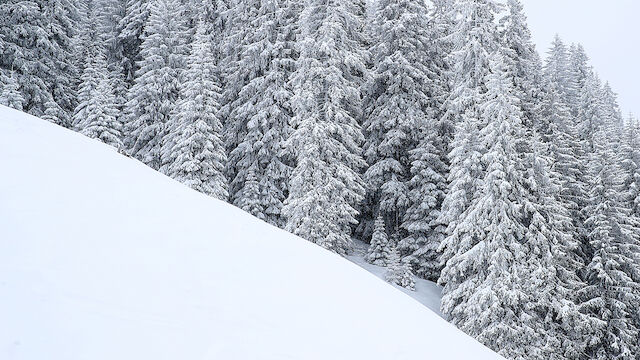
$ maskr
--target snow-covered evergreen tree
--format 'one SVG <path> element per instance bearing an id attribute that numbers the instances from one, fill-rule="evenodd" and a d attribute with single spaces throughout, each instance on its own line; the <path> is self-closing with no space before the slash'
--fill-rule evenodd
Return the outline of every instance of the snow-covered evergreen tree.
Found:
<path id="1" fill-rule="evenodd" d="M 591 182 L 589 203 L 585 211 L 589 216 L 586 221 L 589 231 L 589 244 L 594 254 L 586 269 L 585 277 L 589 286 L 578 290 L 582 311 L 600 319 L 599 327 L 592 331 L 586 355 L 594 359 L 632 359 L 638 351 L 638 329 L 633 320 L 639 301 L 638 283 L 634 279 L 640 269 L 634 254 L 638 254 L 638 231 L 628 224 L 628 212 L 623 205 L 623 200 L 620 186 L 622 177 L 619 160 L 607 140 L 606 129 L 611 129 L 611 124 L 607 124 L 599 129 L 594 135 L 595 152 L 590 155 L 589 173 Z"/>
<path id="2" fill-rule="evenodd" d="M 580 359 L 586 346 L 586 336 L 596 320 L 581 313 L 576 303 L 576 290 L 585 286 L 577 272 L 584 267 L 584 263 L 577 253 L 579 245 L 573 235 L 573 228 L 569 212 L 560 200 L 559 192 L 561 188 L 559 175 L 552 170 L 552 158 L 548 153 L 547 146 L 536 133 L 529 130 L 528 136 L 524 139 L 522 169 L 525 174 L 524 186 L 527 190 L 523 211 L 524 221 L 529 226 L 525 238 L 531 247 L 538 250 L 533 253 L 539 256 L 542 263 L 534 264 L 533 268 L 524 268 L 523 278 L 529 277 L 538 284 L 538 293 L 535 298 L 537 315 L 545 322 L 537 328 L 544 330 L 543 345 L 539 346 L 545 349 L 541 356 L 545 358 L 570 359 Z"/>
<path id="3" fill-rule="evenodd" d="M 572 115 L 577 117 L 580 116 L 581 107 L 584 106 L 583 99 L 584 94 L 583 90 L 592 71 L 591 67 L 589 65 L 589 59 L 582 45 L 578 44 L 573 44 L 569 47 L 567 57 L 568 61 L 567 74 L 565 89 L 566 102 L 570 108 Z"/>
<path id="4" fill-rule="evenodd" d="M 118 40 L 123 46 L 122 62 L 123 72 L 126 80 L 131 85 L 133 84 L 139 67 L 139 61 L 143 59 L 141 45 L 143 41 L 143 35 L 146 22 L 147 23 L 150 12 L 150 7 L 154 0 L 122 0 L 126 1 L 125 8 L 125 14 L 120 20 L 117 28 Z"/>
<path id="5" fill-rule="evenodd" d="M 228 9 L 222 17 L 223 27 L 219 50 L 221 76 L 224 80 L 223 87 L 224 92 L 221 103 L 221 116 L 224 120 L 225 145 L 229 154 L 236 149 L 246 134 L 247 130 L 247 120 L 232 112 L 239 112 L 235 105 L 238 101 L 242 102 L 240 92 L 256 74 L 260 64 L 253 62 L 248 64 L 249 56 L 241 65 L 242 55 L 250 55 L 245 51 L 251 40 L 260 35 L 250 34 L 259 25 L 256 20 L 260 6 L 260 0 L 230 0 L 228 4 Z M 235 176 L 235 167 L 230 162 L 226 172 L 229 179 L 233 180 Z"/>
<path id="6" fill-rule="evenodd" d="M 168 134 L 163 140 L 162 148 L 163 172 L 175 179 L 194 189 L 222 200 L 228 200 L 228 187 L 223 171 L 227 159 L 221 135 L 222 125 L 218 115 L 220 108 L 219 102 L 221 93 L 220 87 L 216 80 L 218 75 L 217 63 L 214 56 L 212 39 L 205 24 L 201 22 L 195 35 L 183 81 L 180 85 L 180 98 L 168 124 Z"/>
<path id="7" fill-rule="evenodd" d="M 290 122 L 292 116 L 291 101 L 292 95 L 288 80 L 294 68 L 295 57 L 294 46 L 298 7 L 295 1 L 271 1 L 261 1 L 257 7 L 255 17 L 246 25 L 252 29 L 248 33 L 239 55 L 238 69 L 248 74 L 245 78 L 246 83 L 239 92 L 237 97 L 231 104 L 233 109 L 228 120 L 238 125 L 229 127 L 241 132 L 228 135 L 238 139 L 237 146 L 229 153 L 228 172 L 231 182 L 232 202 L 236 205 L 242 203 L 249 169 L 253 169 L 258 180 L 260 196 L 252 214 L 276 226 L 284 226 L 284 219 L 281 214 L 283 203 L 288 194 L 288 182 L 291 170 L 290 163 L 291 156 L 285 151 L 284 143 L 291 133 Z"/>
<path id="8" fill-rule="evenodd" d="M 585 262 L 588 258 L 584 253 L 584 245 L 586 241 L 587 232 L 584 225 L 584 214 L 581 210 L 586 206 L 588 185 L 585 177 L 586 171 L 585 145 L 581 132 L 581 122 L 569 102 L 574 102 L 575 83 L 570 71 L 569 55 L 564 43 L 557 36 L 549 52 L 545 69 L 547 89 L 543 107 L 543 114 L 549 124 L 549 132 L 547 136 L 550 143 L 550 150 L 554 160 L 553 169 L 559 176 L 560 186 L 559 197 L 565 208 L 569 210 L 569 215 L 572 221 L 570 232 L 580 245 L 580 252 Z"/>
<path id="9" fill-rule="evenodd" d="M 126 80 L 125 64 L 127 64 L 129 60 L 125 58 L 125 47 L 123 41 L 120 37 L 121 29 L 120 27 L 122 19 L 126 16 L 126 0 L 97 0 L 101 9 L 98 21 L 101 37 L 101 41 L 104 45 L 106 50 L 109 75 L 116 98 L 116 106 L 120 112 L 126 103 L 126 97 L 129 84 Z"/>
<path id="10" fill-rule="evenodd" d="M 77 98 L 78 104 L 74 110 L 71 122 L 71 127 L 77 131 L 82 131 L 84 123 L 96 110 L 95 108 L 88 108 L 89 104 L 95 105 L 94 99 L 98 87 L 102 80 L 106 75 L 106 70 L 105 48 L 100 40 L 100 36 L 98 22 L 98 15 L 99 11 L 98 4 L 94 1 L 91 0 L 80 3 L 80 9 L 82 22 L 86 28 L 78 34 L 75 45 L 77 46 L 76 56 L 83 56 L 78 61 L 78 65 L 83 70 L 78 82 Z"/>
<path id="11" fill-rule="evenodd" d="M 74 33 L 74 24 L 72 16 L 75 12 L 75 8 L 71 2 L 64 0 L 7 0 L 0 3 L 0 38 L 2 38 L 3 48 L 0 57 L 0 69 L 14 73 L 24 99 L 23 110 L 37 116 L 43 116 L 46 104 L 52 99 L 59 106 L 57 124 L 68 126 L 69 114 L 73 109 L 74 93 L 70 85 L 70 79 L 77 75 L 70 59 L 71 52 L 69 39 Z"/>
<path id="12" fill-rule="evenodd" d="M 408 262 L 416 275 L 436 282 L 440 274 L 441 263 L 439 258 L 438 249 L 444 238 L 446 226 L 439 222 L 440 208 L 445 195 L 447 185 L 445 176 L 447 167 L 442 160 L 442 155 L 437 147 L 437 127 L 433 126 L 424 126 L 418 133 L 422 139 L 416 148 L 410 151 L 411 171 L 412 178 L 408 181 L 410 206 L 405 214 L 402 226 L 407 232 L 408 236 L 398 242 L 398 248 L 401 254 L 406 254 L 404 260 Z"/>
<path id="13" fill-rule="evenodd" d="M 121 123 L 116 119 L 115 98 L 111 84 L 105 76 L 99 84 L 95 94 L 87 108 L 96 110 L 81 124 L 81 133 L 91 138 L 95 138 L 118 149 L 122 147 Z"/>
<path id="14" fill-rule="evenodd" d="M 451 65 L 450 77 L 453 84 L 451 93 L 445 103 L 446 112 L 444 117 L 453 119 L 456 128 L 454 137 L 450 145 L 449 160 L 449 184 L 447 194 L 443 202 L 439 221 L 447 226 L 447 235 L 440 246 L 442 252 L 441 261 L 445 264 L 459 251 L 460 245 L 459 235 L 469 225 L 462 222 L 464 214 L 469 206 L 478 185 L 478 181 L 482 176 L 481 156 L 484 151 L 477 138 L 478 130 L 481 126 L 481 112 L 479 106 L 486 91 L 485 77 L 489 72 L 489 57 L 498 47 L 495 17 L 500 8 L 499 4 L 492 0 L 462 0 L 455 3 L 449 16 L 457 20 L 451 32 L 452 49 L 449 61 Z M 439 281 L 444 284 L 448 281 L 448 277 L 441 277 Z"/>
<path id="15" fill-rule="evenodd" d="M 428 10 L 425 3 L 411 0 L 376 0 L 373 23 L 374 34 L 372 52 L 374 66 L 370 80 L 365 90 L 370 107 L 367 111 L 363 127 L 366 139 L 364 149 L 365 159 L 369 166 L 364 175 L 369 193 L 368 206 L 372 206 L 378 213 L 383 215 L 391 233 L 399 231 L 404 214 L 409 204 L 407 182 L 410 177 L 409 151 L 416 146 L 417 132 L 426 122 L 433 121 L 429 112 L 429 99 L 427 93 L 430 89 L 427 64 L 427 49 L 429 44 L 428 21 Z"/>
<path id="16" fill-rule="evenodd" d="M 249 168 L 247 175 L 246 185 L 243 189 L 241 200 L 237 205 L 241 209 L 251 214 L 257 214 L 256 217 L 264 221 L 264 214 L 259 210 L 261 210 L 260 206 L 261 198 L 259 182 L 256 176 L 256 172 L 254 168 Z"/>
<path id="17" fill-rule="evenodd" d="M 394 244 L 390 244 L 386 230 L 385 223 L 383 216 L 379 215 L 375 222 L 373 235 L 365 257 L 366 261 L 372 264 L 380 266 L 387 266 L 390 258 L 391 249 L 396 246 Z"/>
<path id="18" fill-rule="evenodd" d="M 542 96 L 541 92 L 542 74 L 542 62 L 533 42 L 531 33 L 528 28 L 521 0 L 507 0 L 508 13 L 500 21 L 502 28 L 502 42 L 506 54 L 513 69 L 514 92 L 520 101 L 520 106 L 524 117 L 523 124 L 527 127 L 540 129 L 543 125 L 540 118 L 540 111 Z"/>
<path id="19" fill-rule="evenodd" d="M 179 0 L 153 0 L 150 6 L 150 14 L 145 26 L 141 48 L 141 58 L 134 85 L 129 89 L 125 130 L 127 135 L 125 144 L 130 150 L 132 155 L 154 169 L 159 169 L 161 165 L 161 146 L 167 130 L 166 125 L 178 97 L 178 88 L 185 65 L 185 59 L 187 52 L 185 20 L 183 16 L 184 7 Z"/>
<path id="20" fill-rule="evenodd" d="M 2 88 L 0 94 L 0 105 L 7 106 L 17 110 L 21 111 L 23 110 L 24 98 L 19 90 L 19 86 L 16 80 L 16 77 L 14 73 L 12 73 L 8 76 L 2 78 Z"/>
<path id="21" fill-rule="evenodd" d="M 362 132 L 357 121 L 360 109 L 360 85 L 364 68 L 361 45 L 357 34 L 362 30 L 361 17 L 364 8 L 358 0 L 337 1 L 307 0 L 300 21 L 302 32 L 299 44 L 301 51 L 296 72 L 293 76 L 294 96 L 292 100 L 294 115 L 292 122 L 295 129 L 288 142 L 289 151 L 296 154 L 297 164 L 293 171 L 289 187 L 290 193 L 282 212 L 287 218 L 287 230 L 334 252 L 345 255 L 351 248 L 351 227 L 357 223 L 357 207 L 364 194 L 363 182 L 359 173 L 365 163 L 361 155 Z"/>
<path id="22" fill-rule="evenodd" d="M 481 109 L 484 126 L 480 127 L 479 140 L 485 151 L 481 158 L 484 173 L 468 209 L 463 214 L 456 235 L 459 242 L 453 255 L 447 262 L 442 272 L 441 279 L 444 284 L 442 304 L 443 313 L 458 327 L 507 358 L 523 357 L 527 354 L 539 354 L 540 358 L 552 349 L 540 345 L 543 341 L 540 315 L 535 311 L 546 306 L 540 299 L 548 298 L 546 285 L 554 277 L 550 269 L 544 267 L 550 263 L 551 245 L 545 237 L 546 219 L 534 208 L 525 208 L 530 193 L 523 185 L 525 181 L 516 147 L 523 134 L 522 116 L 501 54 L 496 51 L 491 62 L 492 73 L 487 75 L 487 89 Z M 525 222 L 525 215 L 532 216 L 529 225 Z"/>
<path id="23" fill-rule="evenodd" d="M 52 99 L 45 103 L 45 109 L 44 113 L 41 117 L 42 119 L 50 122 L 55 124 L 59 124 L 61 119 L 65 117 L 62 110 L 56 102 Z"/>
<path id="24" fill-rule="evenodd" d="M 623 128 L 622 145 L 620 153 L 623 158 L 622 166 L 625 171 L 625 179 L 623 188 L 627 189 L 627 206 L 635 217 L 640 217 L 640 123 L 633 114 L 629 114 L 626 120 Z"/>
<path id="25" fill-rule="evenodd" d="M 581 87 L 578 112 L 578 119 L 580 126 L 579 130 L 581 135 L 584 152 L 587 156 L 595 151 L 594 136 L 605 120 L 605 108 L 604 99 L 602 95 L 602 84 L 598 75 L 594 72 L 590 72 L 584 81 L 584 85 Z"/>
<path id="26" fill-rule="evenodd" d="M 413 291 L 415 290 L 415 281 L 412 273 L 410 269 L 410 265 L 401 259 L 395 244 L 392 244 L 391 247 L 387 262 L 388 269 L 385 275 L 385 280 L 390 283 L 400 286 Z"/>
<path id="27" fill-rule="evenodd" d="M 44 15 L 47 20 L 48 30 L 49 36 L 57 51 L 52 57 L 52 61 L 47 80 L 51 88 L 51 92 L 55 102 L 59 105 L 63 112 L 64 116 L 62 120 L 62 126 L 70 127 L 70 120 L 76 104 L 74 81 L 79 75 L 78 69 L 74 65 L 72 60 L 73 56 L 73 45 L 72 38 L 77 34 L 79 29 L 77 8 L 74 0 L 42 0 L 41 6 L 44 10 Z"/>
<path id="28" fill-rule="evenodd" d="M 91 52 L 84 68 L 77 106 L 73 116 L 73 125 L 74 129 L 89 137 L 98 139 L 118 149 L 122 147 L 122 124 L 116 119 L 117 113 L 115 94 L 110 79 L 103 47 L 96 44 L 90 50 Z"/>

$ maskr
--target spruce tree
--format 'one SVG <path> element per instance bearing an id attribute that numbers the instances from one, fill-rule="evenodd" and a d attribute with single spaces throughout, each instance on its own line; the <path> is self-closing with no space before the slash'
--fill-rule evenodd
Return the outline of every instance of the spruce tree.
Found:
<path id="1" fill-rule="evenodd" d="M 79 73 L 73 62 L 73 37 L 77 35 L 80 26 L 78 23 L 78 11 L 74 0 L 41 0 L 41 8 L 44 9 L 44 15 L 47 20 L 47 32 L 56 52 L 51 55 L 51 63 L 48 76 L 46 81 L 50 84 L 51 93 L 55 102 L 59 105 L 65 118 L 60 120 L 63 126 L 70 127 L 70 120 L 76 104 L 74 81 L 79 77 Z"/>
<path id="2" fill-rule="evenodd" d="M 446 165 L 442 160 L 442 155 L 436 146 L 438 133 L 436 127 L 432 126 L 425 126 L 418 132 L 422 139 L 416 148 L 410 151 L 411 171 L 412 178 L 408 181 L 410 205 L 405 215 L 402 227 L 406 230 L 408 235 L 399 242 L 398 247 L 401 254 L 406 254 L 404 260 L 410 264 L 415 274 L 428 280 L 437 281 L 440 274 L 441 264 L 437 250 L 444 239 L 446 226 L 439 222 L 440 207 L 445 196 L 447 184 L 444 175 L 446 171 Z"/>
<path id="3" fill-rule="evenodd" d="M 198 27 L 187 63 L 184 80 L 180 85 L 180 98 L 168 124 L 168 134 L 163 140 L 162 149 L 163 171 L 169 176 L 196 190 L 225 201 L 228 199 L 228 187 L 223 171 L 227 160 L 221 135 L 222 125 L 219 117 L 221 88 L 216 81 L 218 69 L 214 56 L 212 39 L 205 24 L 201 22 Z"/>
<path id="4" fill-rule="evenodd" d="M 539 347 L 544 350 L 544 357 L 562 359 L 580 359 L 586 347 L 586 335 L 596 320 L 580 312 L 576 300 L 576 291 L 586 285 L 577 274 L 585 266 L 577 251 L 579 244 L 573 236 L 573 228 L 571 219 L 559 196 L 561 187 L 559 175 L 552 170 L 552 160 L 546 145 L 535 131 L 528 130 L 522 156 L 523 171 L 526 175 L 523 184 L 527 191 L 523 209 L 524 223 L 529 225 L 525 238 L 540 256 L 542 264 L 534 264 L 533 268 L 526 268 L 522 276 L 526 277 L 527 272 L 538 284 L 538 293 L 536 297 L 536 312 L 542 322 L 538 328 L 544 331 L 543 345 Z"/>
<path id="5" fill-rule="evenodd" d="M 502 29 L 501 34 L 501 42 L 513 68 L 512 75 L 515 94 L 520 99 L 520 106 L 524 117 L 523 124 L 529 128 L 544 128 L 540 114 L 540 110 L 542 95 L 541 91 L 542 77 L 542 62 L 533 42 L 531 33 L 528 28 L 521 0 L 507 0 L 508 13 L 500 21 Z"/>
<path id="6" fill-rule="evenodd" d="M 442 307 L 443 313 L 458 327 L 507 358 L 523 357 L 527 354 L 537 354 L 540 359 L 553 349 L 539 346 L 544 340 L 539 309 L 545 309 L 547 304 L 540 299 L 549 299 L 548 283 L 554 276 L 549 268 L 551 257 L 551 246 L 546 236 L 547 221 L 537 209 L 528 205 L 527 199 L 531 199 L 529 190 L 524 186 L 525 179 L 516 147 L 523 134 L 522 115 L 517 105 L 518 101 L 513 92 L 503 55 L 496 51 L 491 62 L 491 73 L 486 76 L 487 93 L 482 96 L 486 100 L 481 106 L 483 126 L 479 130 L 479 142 L 485 150 L 482 155 L 483 176 L 457 229 L 458 245 L 454 254 L 447 262 L 442 272 L 441 279 L 446 284 L 443 290 Z M 531 218 L 527 226 L 525 215 Z"/>
<path id="7" fill-rule="evenodd" d="M 98 20 L 99 9 L 98 4 L 94 1 L 90 0 L 80 3 L 80 10 L 82 22 L 86 27 L 78 36 L 76 40 L 76 56 L 81 56 L 77 63 L 82 72 L 79 81 L 77 95 L 78 104 L 74 110 L 71 122 L 71 127 L 77 131 L 82 131 L 85 122 L 96 110 L 94 107 L 88 108 L 89 105 L 95 105 L 94 97 L 96 96 L 98 87 L 106 73 L 106 58 L 105 49 L 100 39 Z"/>
<path id="8" fill-rule="evenodd" d="M 582 45 L 578 44 L 572 44 L 568 50 L 568 63 L 566 83 L 566 100 L 571 110 L 573 116 L 579 117 L 581 109 L 584 105 L 582 99 L 584 95 L 584 90 L 587 80 L 591 74 L 592 70 L 589 64 L 589 59 Z"/>
<path id="9" fill-rule="evenodd" d="M 449 90 L 449 79 L 452 75 L 447 59 L 450 59 L 451 47 L 450 36 L 454 22 L 449 16 L 454 3 L 449 0 L 434 1 L 428 21 L 428 44 L 424 50 L 428 80 L 425 92 L 429 100 L 425 113 L 428 119 L 413 132 L 417 142 L 415 147 L 409 152 L 410 178 L 407 184 L 409 195 L 409 206 L 403 220 L 402 228 L 406 231 L 406 236 L 399 241 L 398 248 L 405 261 L 411 265 L 412 271 L 421 277 L 437 281 L 441 266 L 438 250 L 444 238 L 447 225 L 440 220 L 442 205 L 448 184 L 447 180 L 449 171 L 447 155 L 453 134 L 453 124 L 451 114 L 445 114 L 445 104 Z"/>
<path id="10" fill-rule="evenodd" d="M 585 219 L 584 214 L 581 210 L 586 206 L 588 185 L 585 176 L 586 172 L 585 143 L 581 133 L 581 124 L 576 111 L 572 110 L 571 102 L 575 102 L 573 93 L 575 88 L 575 82 L 570 79 L 575 78 L 571 75 L 568 51 L 560 38 L 556 37 L 549 52 L 545 69 L 547 91 L 543 106 L 543 114 L 549 124 L 549 131 L 547 135 L 553 160 L 553 171 L 558 174 L 560 183 L 559 198 L 568 211 L 572 222 L 569 231 L 573 237 L 580 245 L 578 251 L 584 262 L 588 261 L 588 251 L 585 247 L 587 234 L 584 224 Z"/>
<path id="11" fill-rule="evenodd" d="M 247 122 L 245 118 L 238 116 L 237 105 L 241 105 L 242 101 L 240 92 L 256 74 L 261 64 L 254 62 L 249 62 L 249 56 L 253 53 L 247 53 L 246 49 L 251 40 L 262 34 L 251 35 L 258 25 L 257 19 L 261 1 L 253 0 L 233 0 L 228 3 L 228 9 L 222 17 L 224 24 L 219 49 L 221 76 L 224 80 L 223 87 L 224 91 L 221 102 L 221 116 L 224 120 L 225 145 L 228 154 L 235 150 L 243 139 L 247 132 Z M 228 178 L 232 181 L 236 176 L 235 164 L 229 162 L 225 171 Z M 232 185 L 232 197 L 235 192 Z M 243 54 L 245 58 L 242 64 Z"/>
<path id="12" fill-rule="evenodd" d="M 144 29 L 148 20 L 150 12 L 150 6 L 156 0 L 122 0 L 126 1 L 124 15 L 117 25 L 118 40 L 122 45 L 122 66 L 125 79 L 132 86 L 139 68 L 139 61 L 143 60 L 141 47 L 144 36 Z"/>
<path id="13" fill-rule="evenodd" d="M 125 64 L 129 61 L 125 56 L 125 48 L 123 40 L 119 37 L 122 29 L 120 27 L 122 19 L 126 16 L 126 0 L 99 0 L 101 9 L 98 21 L 101 37 L 100 41 L 104 44 L 106 50 L 109 75 L 116 98 L 116 106 L 119 111 L 123 110 L 126 101 L 126 97 L 129 84 L 126 80 Z"/>
<path id="14" fill-rule="evenodd" d="M 587 267 L 585 276 L 589 286 L 579 290 L 578 294 L 583 312 L 590 314 L 600 320 L 598 327 L 592 331 L 586 353 L 589 358 L 600 359 L 631 359 L 638 350 L 638 329 L 634 317 L 639 301 L 638 283 L 634 279 L 639 270 L 637 260 L 633 258 L 638 250 L 637 230 L 629 226 L 626 219 L 628 212 L 623 205 L 620 186 L 621 172 L 616 154 L 607 141 L 606 128 L 610 128 L 610 123 L 596 131 L 594 142 L 595 152 L 590 155 L 589 173 L 590 179 L 589 203 L 585 212 L 590 215 L 585 222 L 589 230 L 589 245 L 594 253 Z"/>
<path id="15" fill-rule="evenodd" d="M 623 160 L 622 166 L 625 171 L 625 175 L 624 188 L 627 189 L 627 206 L 635 217 L 640 217 L 640 123 L 633 114 L 629 114 L 624 124 L 623 131 L 621 153 Z"/>
<path id="16" fill-rule="evenodd" d="M 94 138 L 119 149 L 122 147 L 122 125 L 117 119 L 116 99 L 110 79 L 103 47 L 97 44 L 92 47 L 83 73 L 77 106 L 73 116 L 73 125 L 74 129 L 89 137 Z"/>
<path id="17" fill-rule="evenodd" d="M 65 118 L 63 112 L 56 102 L 51 99 L 45 103 L 45 109 L 44 113 L 41 117 L 42 119 L 50 122 L 56 124 L 60 124 L 60 119 Z"/>
<path id="18" fill-rule="evenodd" d="M 426 113 L 429 109 L 429 99 L 426 92 L 430 89 L 426 56 L 429 43 L 428 22 L 428 10 L 425 3 L 408 0 L 377 0 L 375 4 L 373 24 L 374 34 L 372 53 L 374 66 L 371 77 L 365 91 L 370 107 L 367 111 L 363 128 L 365 135 L 364 156 L 369 166 L 364 175 L 368 190 L 368 205 L 384 216 L 390 232 L 394 233 L 399 231 L 403 216 L 409 204 L 407 183 L 410 177 L 409 151 L 417 145 L 416 131 L 433 119 Z"/>
<path id="19" fill-rule="evenodd" d="M 243 189 L 241 200 L 237 206 L 243 210 L 253 215 L 262 220 L 265 220 L 264 215 L 261 211 L 260 204 L 260 200 L 261 196 L 260 191 L 259 182 L 256 176 L 256 172 L 254 168 L 248 169 L 247 180 L 246 186 Z"/>
<path id="20" fill-rule="evenodd" d="M 23 109 L 24 99 L 19 89 L 15 74 L 11 73 L 10 75 L 3 78 L 2 89 L 0 93 L 0 105 L 7 106 L 17 110 L 22 111 Z"/>
<path id="21" fill-rule="evenodd" d="M 415 280 L 408 264 L 400 258 L 400 255 L 395 245 L 392 244 L 387 263 L 388 269 L 385 275 L 385 280 L 390 283 L 403 287 L 412 291 L 415 291 Z"/>
<path id="22" fill-rule="evenodd" d="M 484 151 L 478 139 L 478 131 L 482 126 L 480 104 L 486 91 L 486 76 L 489 72 L 489 57 L 498 47 L 495 17 L 500 8 L 497 2 L 490 0 L 463 0 L 455 3 L 449 16 L 457 20 L 451 32 L 452 50 L 448 61 L 451 65 L 449 75 L 452 82 L 452 90 L 444 105 L 446 110 L 444 117 L 452 119 L 456 127 L 454 137 L 450 145 L 449 160 L 449 184 L 447 194 L 443 201 L 439 222 L 447 225 L 446 236 L 439 249 L 442 253 L 441 260 L 444 266 L 459 250 L 460 244 L 460 234 L 468 224 L 462 223 L 463 215 L 467 210 L 478 186 L 478 181 L 482 176 L 481 156 Z M 438 280 L 443 285 L 448 281 L 447 277 L 442 277 Z"/>
<path id="23" fill-rule="evenodd" d="M 390 258 L 391 248 L 395 245 L 390 244 L 386 230 L 383 216 L 379 215 L 375 222 L 373 235 L 365 257 L 366 261 L 372 264 L 380 266 L 387 266 Z"/>
<path id="24" fill-rule="evenodd" d="M 33 115 L 40 116 L 44 114 L 46 104 L 53 100 L 59 106 L 57 123 L 64 126 L 69 126 L 69 114 L 73 107 L 73 92 L 70 88 L 70 77 L 77 76 L 71 64 L 69 38 L 73 33 L 73 20 L 68 16 L 74 13 L 73 3 L 61 0 L 49 1 L 41 0 L 7 0 L 0 3 L 0 34 L 3 44 L 2 54 L 0 56 L 0 69 L 14 73 L 24 99 L 23 109 Z"/>
<path id="25" fill-rule="evenodd" d="M 437 133 L 437 147 L 441 153 L 443 162 L 447 164 L 447 156 L 455 131 L 456 116 L 454 112 L 447 110 L 446 104 L 451 92 L 451 88 L 456 72 L 451 71 L 458 59 L 452 54 L 454 40 L 452 36 L 456 23 L 456 18 L 451 16 L 454 4 L 454 0 L 434 0 L 429 21 L 430 36 L 429 55 L 429 73 L 432 80 L 433 89 L 429 92 L 429 96 L 432 102 L 431 109 L 436 112 L 432 115 L 438 120 Z"/>
<path id="26" fill-rule="evenodd" d="M 295 130 L 287 143 L 289 151 L 296 154 L 297 164 L 293 170 L 289 187 L 290 193 L 282 212 L 287 218 L 286 229 L 310 241 L 339 254 L 345 254 L 352 249 L 351 229 L 357 222 L 357 207 L 365 192 L 360 172 L 365 164 L 361 156 L 362 132 L 357 121 L 359 117 L 360 87 L 364 66 L 361 44 L 357 36 L 361 29 L 362 4 L 355 0 L 328 2 L 321 0 L 307 0 L 301 16 L 302 33 L 299 43 L 301 51 L 296 72 L 292 78 L 294 88 L 292 102 L 294 113 L 292 121 Z"/>
<path id="27" fill-rule="evenodd" d="M 127 110 L 125 130 L 127 135 L 125 144 L 130 150 L 131 154 L 152 168 L 159 169 L 162 164 L 161 157 L 161 146 L 167 131 L 166 125 L 175 106 L 178 95 L 178 88 L 185 65 L 186 43 L 186 32 L 184 19 L 183 6 L 179 0 L 154 0 L 150 6 L 150 14 L 146 23 L 141 48 L 141 58 L 135 81 L 128 94 Z"/>
<path id="28" fill-rule="evenodd" d="M 259 181 L 260 193 L 259 201 L 252 214 L 276 226 L 284 226 L 284 219 L 280 213 L 288 192 L 288 180 L 291 172 L 290 157 L 284 149 L 284 143 L 291 133 L 290 124 L 292 113 L 290 102 L 292 95 L 288 80 L 294 68 L 295 55 L 294 44 L 296 31 L 297 5 L 293 2 L 262 1 L 257 8 L 255 17 L 247 24 L 251 28 L 240 51 L 238 69 L 249 74 L 245 78 L 246 83 L 239 92 L 232 104 L 233 109 L 228 120 L 239 124 L 234 129 L 243 129 L 240 134 L 232 134 L 240 141 L 230 153 L 227 172 L 231 181 L 232 202 L 237 205 L 243 202 L 244 188 L 247 184 L 248 169 L 253 169 Z"/>

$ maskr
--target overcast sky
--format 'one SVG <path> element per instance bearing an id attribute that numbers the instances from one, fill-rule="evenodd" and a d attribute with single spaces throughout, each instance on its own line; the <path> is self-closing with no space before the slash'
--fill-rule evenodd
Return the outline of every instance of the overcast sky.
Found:
<path id="1" fill-rule="evenodd" d="M 633 112 L 638 118 L 640 114 L 640 19 L 640 0 L 522 0 L 538 50 L 544 57 L 555 34 L 558 33 L 566 43 L 578 42 L 582 44 L 590 58 L 592 64 L 603 80 L 609 81 L 612 87 L 619 95 L 619 100 L 623 113 Z"/>

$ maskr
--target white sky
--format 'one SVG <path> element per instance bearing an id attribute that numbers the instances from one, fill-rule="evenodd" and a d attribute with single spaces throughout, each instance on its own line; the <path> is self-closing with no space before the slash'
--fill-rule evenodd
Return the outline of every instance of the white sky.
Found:
<path id="1" fill-rule="evenodd" d="M 556 32 L 568 44 L 575 42 L 581 43 L 591 59 L 591 63 L 604 81 L 609 81 L 614 91 L 619 94 L 619 101 L 625 118 L 629 111 L 640 117 L 640 18 L 640 0 L 522 0 L 530 27 L 539 52 L 545 57 L 550 44 Z"/>

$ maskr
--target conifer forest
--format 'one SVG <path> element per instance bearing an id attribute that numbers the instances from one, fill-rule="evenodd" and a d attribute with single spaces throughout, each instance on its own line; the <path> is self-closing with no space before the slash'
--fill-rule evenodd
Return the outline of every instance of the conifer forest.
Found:
<path id="1" fill-rule="evenodd" d="M 558 35 L 549 49 L 536 49 L 521 0 L 0 0 L 0 103 L 94 138 L 197 191 L 232 204 L 258 218 L 344 257 L 353 253 L 355 243 L 367 243 L 366 262 L 388 268 L 387 281 L 412 290 L 415 278 L 433 281 L 442 287 L 441 311 L 447 321 L 507 359 L 640 359 L 640 120 L 621 112 L 616 93 L 591 64 L 588 55 L 580 43 L 567 43 Z"/>

